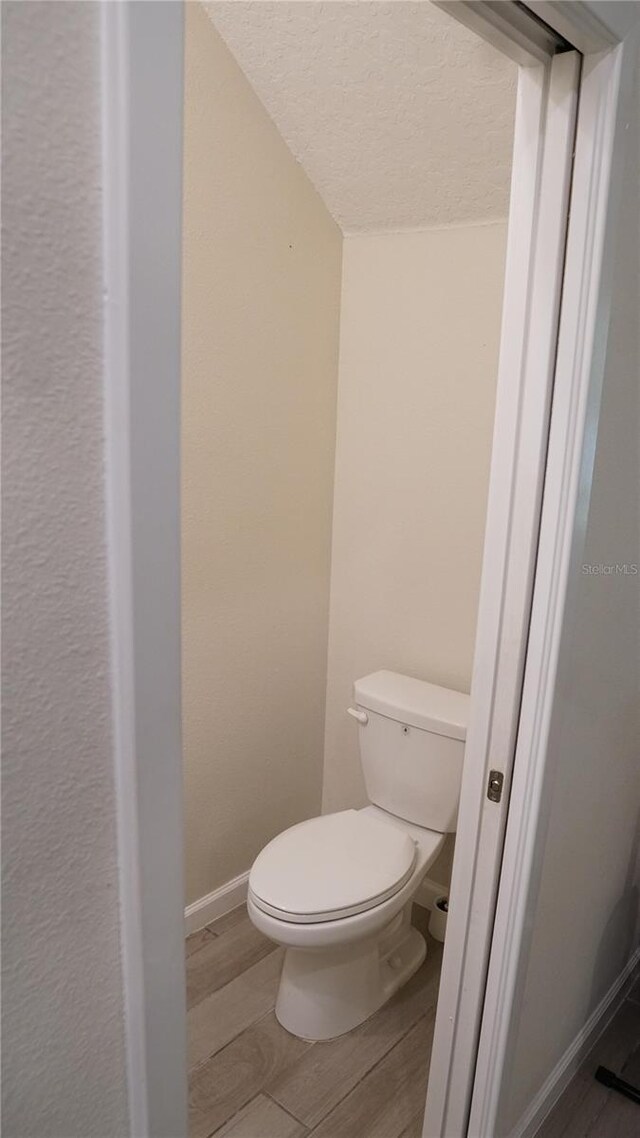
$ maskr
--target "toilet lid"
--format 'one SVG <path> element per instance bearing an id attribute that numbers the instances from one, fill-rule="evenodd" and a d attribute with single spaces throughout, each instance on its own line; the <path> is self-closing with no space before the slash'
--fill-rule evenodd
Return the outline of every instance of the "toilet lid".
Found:
<path id="1" fill-rule="evenodd" d="M 249 889 L 252 900 L 261 909 L 283 920 L 299 923 L 336 919 L 366 911 L 397 893 L 411 876 L 417 855 L 415 841 L 399 827 L 362 811 L 349 810 L 315 818 L 292 827 L 271 841 L 256 859 L 249 876 Z"/>

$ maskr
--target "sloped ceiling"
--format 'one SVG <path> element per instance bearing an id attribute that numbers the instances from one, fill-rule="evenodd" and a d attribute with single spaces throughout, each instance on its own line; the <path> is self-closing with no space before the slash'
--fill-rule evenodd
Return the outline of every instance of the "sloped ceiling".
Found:
<path id="1" fill-rule="evenodd" d="M 493 219 L 507 215 L 517 67 L 426 0 L 211 0 L 204 6 L 287 143 L 345 232 L 397 230 Z"/>

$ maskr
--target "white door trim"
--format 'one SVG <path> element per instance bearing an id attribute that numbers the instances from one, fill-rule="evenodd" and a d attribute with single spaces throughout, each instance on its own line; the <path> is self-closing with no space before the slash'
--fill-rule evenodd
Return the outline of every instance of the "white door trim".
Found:
<path id="1" fill-rule="evenodd" d="M 518 988 L 504 991 L 505 969 L 513 969 L 521 981 L 525 943 L 524 923 L 526 914 L 515 906 L 496 930 L 491 946 L 492 982 L 482 1007 L 487 942 L 482 933 L 490 934 L 496 884 L 487 875 L 499 867 L 486 850 L 480 855 L 482 804 L 487 783 L 480 785 L 480 770 L 486 779 L 487 764 L 482 762 L 480 719 L 483 710 L 474 707 L 474 695 L 488 689 L 479 667 L 481 644 L 477 644 L 472 691 L 470 759 L 475 755 L 479 767 L 472 773 L 465 771 L 468 786 L 463 788 L 452 883 L 448 941 L 444 957 L 424 1132 L 430 1138 L 452 1134 L 497 1135 L 496 1104 L 505 1079 L 510 1033 L 506 1026 Z M 594 72 L 615 69 L 615 47 L 621 35 L 632 35 L 638 12 L 630 20 L 629 6 L 615 3 L 552 3 L 535 5 L 537 13 L 571 41 L 574 20 L 576 40 L 601 54 L 589 56 L 580 91 L 581 153 L 583 161 L 574 174 L 571 211 L 578 213 L 578 203 L 594 216 L 601 210 L 610 222 L 610 169 L 602 169 L 603 149 L 594 132 L 595 121 L 615 122 L 618 106 L 603 85 L 590 105 L 589 93 L 595 91 Z M 565 311 L 568 289 L 577 288 L 576 282 L 589 281 L 599 309 L 600 353 L 594 352 L 592 340 L 582 358 L 583 367 L 601 368 L 608 321 L 608 284 L 592 248 L 575 241 L 569 251 L 575 275 L 563 281 Z M 560 479 L 571 479 L 568 424 L 565 419 L 565 432 L 556 431 L 558 454 L 550 455 Z M 526 807 L 532 803 L 524 796 L 511 796 L 508 825 L 516 843 L 522 835 Z M 557 534 L 572 534 L 575 518 L 585 520 L 576 499 L 577 515 L 557 500 Z M 542 815 L 535 812 L 535 820 L 528 834 L 528 854 L 533 857 L 543 843 Z M 599 389 L 592 379 L 590 422 L 587 437 L 594 446 L 599 406 Z M 483 1010 L 481 1050 L 470 1104 L 470 1091 L 479 1011 Z M 482 1043 L 492 1028 L 504 1032 L 501 1049 L 483 1056 Z M 484 638 L 491 602 L 481 595 L 478 641 Z M 583 329 L 575 323 L 567 337 L 576 356 L 581 351 Z M 592 472 L 586 455 L 582 463 L 582 490 L 588 498 Z M 535 580 L 541 614 L 552 604 L 549 580 L 545 595 Z M 549 680 L 540 657 L 531 672 L 540 686 Z M 602 248 L 612 257 L 611 234 L 602 232 Z M 480 1101 L 493 1092 L 495 1101 L 485 1112 Z M 495 854 L 499 844 L 496 829 L 493 848 L 489 831 L 487 848 Z M 513 900 L 521 899 L 522 880 L 513 886 Z M 491 746 L 492 766 L 503 769 Z M 526 780 L 528 756 L 519 775 Z M 514 934 L 511 944 L 504 943 L 507 932 Z M 616 147 L 617 162 L 621 160 L 621 146 Z M 489 571 L 487 550 L 483 574 Z M 493 38 L 487 22 L 486 38 Z M 499 898 L 504 902 L 502 879 Z M 509 849 L 504 858 L 511 866 Z M 584 229 L 583 241 L 591 235 Z"/>
<path id="2" fill-rule="evenodd" d="M 519 1001 L 523 989 L 548 816 L 552 763 L 547 748 L 554 699 L 561 637 L 571 622 L 582 554 L 592 480 L 611 295 L 611 272 L 614 248 L 613 233 L 617 194 L 623 165 L 624 79 L 633 62 L 630 42 L 584 59 L 583 70 L 553 405 L 533 604 L 512 788 L 468 1133 L 502 1135 L 500 1108 L 517 1029 Z"/>
<path id="3" fill-rule="evenodd" d="M 548 64 L 557 50 L 568 47 L 564 37 L 539 21 L 531 19 L 531 14 L 513 0 L 502 0 L 498 3 L 485 0 L 431 0 L 436 6 L 448 12 L 458 21 L 492 44 L 497 50 L 506 55 L 519 65 L 528 67 Z"/>
<path id="4" fill-rule="evenodd" d="M 638 22 L 637 4 L 628 0 L 546 0 L 526 0 L 526 7 L 560 35 L 565 38 L 579 51 L 585 55 L 591 55 L 608 50 L 616 46 L 632 33 Z"/>
<path id="5" fill-rule="evenodd" d="M 102 133 L 104 179 L 103 220 L 104 278 L 104 403 L 106 466 L 106 509 L 111 645 L 112 725 L 115 766 L 119 867 L 121 947 L 126 1029 L 127 1064 L 130 1122 L 134 1133 L 147 1134 L 145 1027 L 142 1013 L 144 984 L 142 946 L 133 672 L 133 593 L 131 575 L 131 491 L 129 408 L 129 330 L 127 164 L 128 104 L 121 6 L 102 4 L 102 64 L 103 110 Z"/>
<path id="6" fill-rule="evenodd" d="M 568 52 L 555 56 L 547 67 L 523 68 L 519 75 L 496 415 L 474 667 L 451 890 L 451 905 L 439 996 L 424 1128 L 424 1135 L 464 1134 L 468 1116 L 507 814 L 533 586 L 560 306 L 580 60 L 578 53 Z M 505 776 L 502 802 L 489 802 L 486 792 L 490 768 Z"/>
<path id="7" fill-rule="evenodd" d="M 126 1027 L 130 1132 L 136 1138 L 180 1138 L 187 1133 L 181 734 L 180 727 L 179 437 L 182 124 L 182 4 L 173 2 L 127 3 L 102 0 L 104 215 L 104 304 L 106 473 L 114 743 L 118 828 L 121 946 Z"/>

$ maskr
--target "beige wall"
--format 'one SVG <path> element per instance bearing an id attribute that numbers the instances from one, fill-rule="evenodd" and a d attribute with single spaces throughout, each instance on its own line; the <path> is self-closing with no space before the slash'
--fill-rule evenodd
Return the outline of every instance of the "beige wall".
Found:
<path id="1" fill-rule="evenodd" d="M 183 679 L 187 886 L 189 903 L 246 870 L 262 846 L 280 830 L 320 810 L 321 793 L 342 236 L 300 167 L 295 161 L 200 5 L 186 4 L 186 38 L 183 356 Z"/>
<path id="2" fill-rule="evenodd" d="M 580 566 L 577 606 L 564 638 L 550 743 L 551 759 L 557 765 L 531 949 L 511 1079 L 508 1084 L 500 1133 L 508 1134 L 617 977 L 639 943 L 640 877 L 640 575 L 584 575 Z M 640 344 L 639 339 L 640 283 L 638 119 L 627 135 L 626 189 L 619 229 L 612 312 L 594 476 L 583 564 L 640 564 L 638 492 L 640 485 Z"/>
<path id="3" fill-rule="evenodd" d="M 342 304 L 323 807 L 327 812 L 365 801 L 355 727 L 344 711 L 351 700 L 353 680 L 375 669 L 387 668 L 462 690 L 469 690 L 474 640 L 492 432 L 506 229 L 503 223 L 414 232 L 346 237 L 344 242 Z"/>

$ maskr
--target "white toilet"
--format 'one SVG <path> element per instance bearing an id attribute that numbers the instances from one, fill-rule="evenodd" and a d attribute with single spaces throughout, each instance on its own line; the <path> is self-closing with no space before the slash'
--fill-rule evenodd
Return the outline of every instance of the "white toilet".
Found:
<path id="1" fill-rule="evenodd" d="M 249 876 L 248 911 L 253 924 L 269 938 L 286 949 L 276 1006 L 276 1017 L 289 1032 L 306 1040 L 326 1040 L 350 1031 L 373 1013 L 416 972 L 426 955 L 426 942 L 410 922 L 412 898 L 443 844 L 446 833 L 455 831 L 468 711 L 468 695 L 391 672 L 381 670 L 354 683 L 355 705 L 347 710 L 358 722 L 360 753 L 370 806 L 326 815 L 295 825 L 271 841 L 256 859 Z"/>

